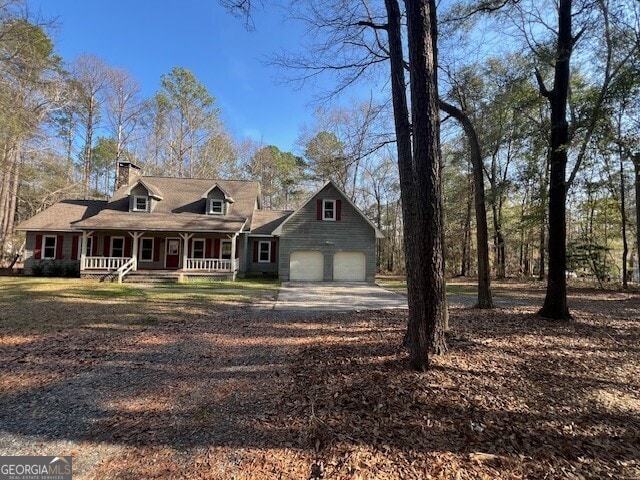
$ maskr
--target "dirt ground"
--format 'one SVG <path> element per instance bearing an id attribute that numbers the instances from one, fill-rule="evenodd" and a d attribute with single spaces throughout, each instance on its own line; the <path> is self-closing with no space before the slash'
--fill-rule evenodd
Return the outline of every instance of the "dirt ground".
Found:
<path id="1" fill-rule="evenodd" d="M 236 292 L 209 293 L 203 289 L 169 291 L 66 284 L 19 284 L 2 281 L 0 293 L 0 455 L 73 455 L 75 479 L 264 479 L 392 479 L 640 478 L 640 296 L 636 293 L 572 290 L 570 302 L 575 321 L 563 325 L 537 317 L 542 291 L 526 285 L 506 286 L 500 295 L 510 300 L 494 311 L 476 311 L 452 300 L 449 354 L 433 359 L 433 370 L 421 375 L 407 369 L 405 352 L 399 347 L 407 320 L 405 311 L 363 312 L 323 315 L 274 312 L 267 307 L 274 294 L 269 290 L 246 297 Z"/>

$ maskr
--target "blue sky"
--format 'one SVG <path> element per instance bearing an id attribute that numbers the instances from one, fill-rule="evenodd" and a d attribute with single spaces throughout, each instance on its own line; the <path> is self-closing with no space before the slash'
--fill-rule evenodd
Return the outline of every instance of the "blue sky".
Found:
<path id="1" fill-rule="evenodd" d="M 236 139 L 251 138 L 275 145 L 284 150 L 293 150 L 301 125 L 312 122 L 314 91 L 307 89 L 298 91 L 293 86 L 278 82 L 286 73 L 265 65 L 265 58 L 277 51 L 299 45 L 305 28 L 291 21 L 283 22 L 282 12 L 271 7 L 255 16 L 255 31 L 246 31 L 243 21 L 229 14 L 214 0 L 113 0 L 105 1 L 83 0 L 29 0 L 32 13 L 39 13 L 45 19 L 57 19 L 58 28 L 53 33 L 57 51 L 68 63 L 83 52 L 93 54 L 105 60 L 108 64 L 125 68 L 141 82 L 144 96 L 151 96 L 158 90 L 161 76 L 177 65 L 191 70 L 216 99 L 224 122 Z"/>

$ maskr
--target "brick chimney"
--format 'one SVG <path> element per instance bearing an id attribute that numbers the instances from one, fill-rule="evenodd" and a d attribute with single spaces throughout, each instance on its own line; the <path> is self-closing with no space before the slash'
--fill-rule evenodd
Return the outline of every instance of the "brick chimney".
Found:
<path id="1" fill-rule="evenodd" d="M 130 162 L 126 161 L 117 161 L 117 179 L 115 189 L 117 190 L 123 186 L 130 186 L 141 174 L 141 168 L 134 164 Z"/>

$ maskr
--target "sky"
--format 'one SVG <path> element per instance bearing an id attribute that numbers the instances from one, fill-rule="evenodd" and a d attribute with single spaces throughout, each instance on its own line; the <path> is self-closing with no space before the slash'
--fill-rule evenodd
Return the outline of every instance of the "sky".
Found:
<path id="1" fill-rule="evenodd" d="M 56 26 L 52 33 L 57 52 L 67 63 L 84 53 L 96 55 L 111 65 L 125 68 L 141 83 L 143 96 L 150 97 L 159 89 L 161 75 L 170 72 L 174 66 L 189 69 L 215 98 L 224 123 L 237 140 L 248 138 L 274 145 L 285 151 L 294 151 L 302 126 L 313 122 L 313 102 L 315 93 L 311 88 L 299 89 L 281 81 L 287 74 L 266 64 L 266 59 L 274 53 L 300 45 L 304 27 L 292 21 L 283 22 L 283 12 L 270 7 L 255 15 L 255 29 L 247 32 L 243 19 L 232 16 L 214 0 L 28 0 L 29 8 L 44 19 L 55 20 Z"/>

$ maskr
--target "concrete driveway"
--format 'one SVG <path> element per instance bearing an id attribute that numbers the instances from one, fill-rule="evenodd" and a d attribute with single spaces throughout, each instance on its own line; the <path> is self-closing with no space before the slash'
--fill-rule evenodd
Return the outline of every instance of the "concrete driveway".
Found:
<path id="1" fill-rule="evenodd" d="M 344 283 L 330 282 L 318 283 L 296 282 L 284 282 L 281 287 L 274 309 L 281 311 L 344 311 L 374 309 L 386 309 L 407 308 L 407 298 L 384 289 L 376 285 L 364 283 Z"/>

